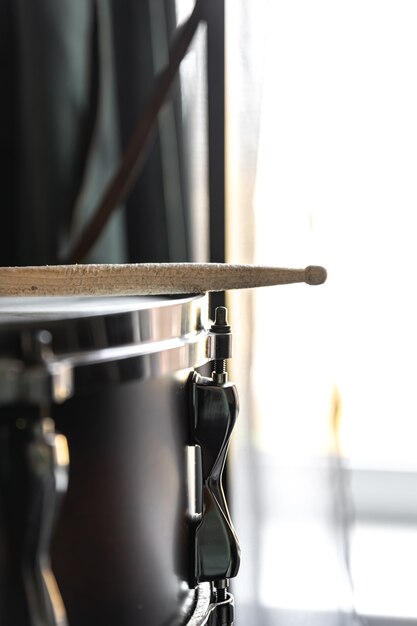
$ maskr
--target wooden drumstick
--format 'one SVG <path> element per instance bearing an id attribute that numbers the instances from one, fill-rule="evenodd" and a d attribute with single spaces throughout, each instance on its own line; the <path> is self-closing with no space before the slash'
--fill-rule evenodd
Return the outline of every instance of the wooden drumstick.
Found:
<path id="1" fill-rule="evenodd" d="M 310 266 L 304 269 L 291 269 L 266 266 L 218 264 L 214 263 L 147 263 L 141 264 L 108 265 L 108 264 L 13 267 L 0 268 L 0 296 L 76 296 L 147 295 L 181 294 L 201 293 L 209 291 L 219 291 L 304 282 L 311 285 L 318 285 L 326 281 L 326 270 L 319 266 Z"/>

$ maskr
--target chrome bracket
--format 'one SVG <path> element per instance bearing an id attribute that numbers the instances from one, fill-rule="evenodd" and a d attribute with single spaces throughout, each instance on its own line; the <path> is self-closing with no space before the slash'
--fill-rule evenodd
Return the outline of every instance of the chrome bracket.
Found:
<path id="1" fill-rule="evenodd" d="M 61 501 L 67 490 L 69 458 L 67 442 L 64 436 L 55 432 L 53 420 L 27 410 L 11 422 L 4 424 L 0 431 L 4 444 L 3 448 L 4 456 L 0 469 L 1 492 L 0 497 L 2 509 L 6 515 L 3 530 L 8 545 L 7 586 L 14 591 L 10 598 L 6 598 L 2 611 L 6 612 L 5 623 L 19 623 L 22 616 L 28 624 L 47 626 L 68 626 L 64 605 L 50 565 L 50 543 Z"/>
<path id="2" fill-rule="evenodd" d="M 187 449 L 194 449 L 194 453 L 190 454 L 192 470 L 187 472 L 190 480 L 191 474 L 196 485 L 190 502 L 198 504 L 190 507 L 189 517 L 195 524 L 193 562 L 194 582 L 200 586 L 210 582 L 210 610 L 199 624 L 230 626 L 233 622 L 234 608 L 233 597 L 228 591 L 229 579 L 237 575 L 240 563 L 240 548 L 238 539 L 232 523 L 223 489 L 222 478 L 232 431 L 238 414 L 239 404 L 237 391 L 234 384 L 227 382 L 226 359 L 231 358 L 232 338 L 230 327 L 227 322 L 227 310 L 220 306 L 216 311 L 216 318 L 208 333 L 207 356 L 213 363 L 212 378 L 204 377 L 195 372 L 191 376 L 191 399 L 190 444 Z"/>
<path id="3" fill-rule="evenodd" d="M 219 582 L 237 575 L 240 562 L 240 546 L 230 516 L 222 485 L 222 476 L 230 441 L 230 437 L 238 414 L 238 399 L 236 387 L 233 383 L 215 384 L 212 379 L 194 373 L 192 380 L 192 410 L 191 435 L 195 446 L 201 450 L 201 477 L 195 477 L 201 479 L 202 503 L 202 518 L 195 530 L 195 574 L 197 582 L 210 581 Z"/>
<path id="4" fill-rule="evenodd" d="M 196 590 L 197 599 L 194 610 L 186 626 L 231 626 L 234 622 L 234 599 L 232 595 L 227 593 L 225 599 L 221 600 L 216 598 L 216 594 L 213 593 L 212 586 L 208 583 L 200 583 Z"/>
<path id="5" fill-rule="evenodd" d="M 68 399 L 73 393 L 73 367 L 67 360 L 57 360 L 51 348 L 52 339 L 49 331 L 41 330 L 33 333 L 27 332 L 23 334 L 21 347 L 22 357 L 18 359 L 8 358 L 0 358 L 0 405 L 23 403 L 38 405 L 50 404 L 50 402 L 61 403 Z"/>

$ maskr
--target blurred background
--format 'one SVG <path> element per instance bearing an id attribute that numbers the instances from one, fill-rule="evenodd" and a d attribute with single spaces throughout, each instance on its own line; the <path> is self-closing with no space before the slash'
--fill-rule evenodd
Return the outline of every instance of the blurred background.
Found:
<path id="1" fill-rule="evenodd" d="M 248 349 L 245 388 L 251 391 L 250 401 L 243 404 L 233 467 L 237 487 L 236 520 L 244 546 L 251 545 L 256 585 L 244 559 L 238 584 L 241 594 L 265 611 L 265 623 L 274 623 L 284 609 L 321 613 L 343 605 L 343 580 L 334 567 L 344 555 L 350 564 L 356 610 L 372 624 L 417 623 L 417 608 L 413 591 L 417 545 L 414 382 L 416 300 L 413 294 L 417 197 L 416 170 L 417 41 L 414 35 L 417 13 L 414 2 L 273 2 L 228 2 L 227 6 L 228 259 L 299 266 L 319 262 L 328 268 L 328 282 L 316 291 L 298 286 L 233 295 L 234 323 L 246 325 L 235 352 Z M 251 324 L 242 321 L 241 308 L 251 310 Z M 282 623 L 293 623 L 287 614 Z M 239 355 L 233 365 L 240 368 Z"/>
<path id="2" fill-rule="evenodd" d="M 231 377 L 238 384 L 242 408 L 230 457 L 228 487 L 233 516 L 243 548 L 241 573 L 234 584 L 238 626 L 371 624 L 380 626 L 417 624 L 417 605 L 414 582 L 417 577 L 417 483 L 415 443 L 417 430 L 414 376 L 417 344 L 415 283 L 417 183 L 417 6 L 410 0 L 366 0 L 337 3 L 326 0 L 211 0 L 181 67 L 169 100 L 158 115 L 158 124 L 137 181 L 84 262 L 207 261 L 301 266 L 318 263 L 328 268 L 328 283 L 317 289 L 296 285 L 226 294 L 236 341 Z M 0 0 L 0 65 L 3 79 L 0 118 L 3 211 L 0 232 L 0 264 L 29 265 L 62 263 L 92 216 L 149 99 L 156 74 L 167 65 L 172 38 L 193 10 L 193 0 L 37 0 Z"/>

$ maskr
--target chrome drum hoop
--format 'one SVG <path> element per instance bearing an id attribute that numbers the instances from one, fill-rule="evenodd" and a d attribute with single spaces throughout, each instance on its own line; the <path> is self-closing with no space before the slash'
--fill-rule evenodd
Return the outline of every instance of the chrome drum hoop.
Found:
<path id="1" fill-rule="evenodd" d="M 207 362 L 206 345 L 208 314 L 208 294 L 178 298 L 157 297 L 73 298 L 3 298 L 0 302 L 0 405 L 24 401 L 34 402 L 47 401 L 62 402 L 75 393 L 80 393 L 107 382 L 119 382 L 161 376 L 184 369 L 198 367 Z M 46 332 L 50 339 L 46 358 L 37 363 L 30 352 L 38 334 Z"/>
<path id="2" fill-rule="evenodd" d="M 222 602 L 213 602 L 212 588 L 210 583 L 200 583 L 196 590 L 196 604 L 193 612 L 189 620 L 184 626 L 227 626 L 233 626 L 234 620 L 234 599 L 232 594 L 228 593 L 226 599 Z"/>

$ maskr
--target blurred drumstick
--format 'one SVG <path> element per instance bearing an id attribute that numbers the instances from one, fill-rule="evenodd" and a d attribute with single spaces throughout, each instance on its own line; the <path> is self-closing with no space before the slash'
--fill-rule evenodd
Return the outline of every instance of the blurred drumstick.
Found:
<path id="1" fill-rule="evenodd" d="M 209 291 L 222 291 L 292 283 L 305 283 L 317 286 L 326 280 L 326 270 L 319 266 L 309 266 L 304 269 L 292 269 L 269 266 L 239 265 L 208 263 L 146 263 L 141 264 L 107 265 L 108 264 L 17 267 L 0 268 L 0 296 L 77 296 L 146 295 L 201 293 Z"/>
<path id="2" fill-rule="evenodd" d="M 167 66 L 159 73 L 155 79 L 151 95 L 126 148 L 119 167 L 110 181 L 92 217 L 64 260 L 70 263 L 78 263 L 85 258 L 94 245 L 115 209 L 123 202 L 128 195 L 144 163 L 149 143 L 157 126 L 158 114 L 167 98 L 175 80 L 180 64 L 184 57 L 199 25 L 204 16 L 204 0 L 197 0 L 190 16 L 186 22 L 179 28 L 169 53 L 169 61 Z"/>

